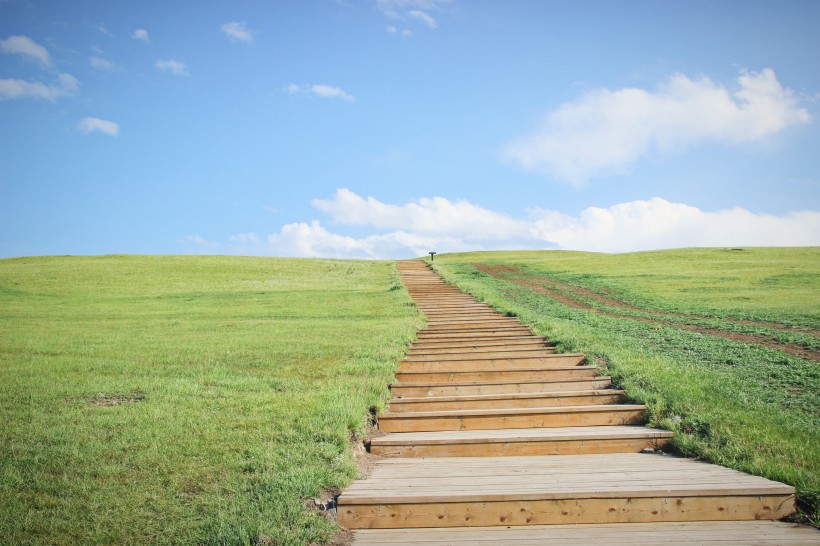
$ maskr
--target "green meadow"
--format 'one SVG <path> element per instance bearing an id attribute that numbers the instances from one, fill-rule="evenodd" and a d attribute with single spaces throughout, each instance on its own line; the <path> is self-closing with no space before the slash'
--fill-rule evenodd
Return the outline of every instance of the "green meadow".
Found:
<path id="1" fill-rule="evenodd" d="M 336 526 L 304 502 L 349 482 L 356 474 L 350 438 L 364 433 L 370 408 L 383 406 L 396 364 L 423 321 L 401 286 L 392 262 L 206 257 L 107 256 L 0 259 L 0 544 L 130 544 L 299 544 L 327 542 Z"/>
<path id="2" fill-rule="evenodd" d="M 312 508 L 310 500 L 342 487 L 357 475 L 352 442 L 366 433 L 370 413 L 384 406 L 397 364 L 423 320 L 401 285 L 393 263 L 384 262 L 216 257 L 109 256 L 0 259 L 0 543 L 165 544 L 324 544 L 338 531 L 333 522 Z M 796 485 L 804 521 L 818 523 L 820 492 L 820 249 L 692 249 L 615 255 L 569 252 L 501 252 L 437 255 L 434 266 L 446 278 L 558 342 L 560 351 L 583 351 L 633 399 L 648 404 L 650 423 L 677 431 L 671 450 Z"/>
<path id="3" fill-rule="evenodd" d="M 448 280 L 531 326 L 535 332 L 558 342 L 560 351 L 581 351 L 634 400 L 649 405 L 650 424 L 677 431 L 671 450 L 795 485 L 803 521 L 820 524 L 820 287 L 820 248 L 750 248 L 746 249 L 690 249 L 613 255 L 575 252 L 486 252 L 435 256 L 435 268 Z"/>

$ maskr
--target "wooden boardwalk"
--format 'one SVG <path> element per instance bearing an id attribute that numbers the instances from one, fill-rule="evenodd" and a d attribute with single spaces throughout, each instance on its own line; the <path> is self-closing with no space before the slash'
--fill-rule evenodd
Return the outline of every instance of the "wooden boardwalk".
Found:
<path id="1" fill-rule="evenodd" d="M 622 403 L 623 392 L 611 388 L 610 378 L 598 376 L 596 367 L 586 365 L 583 354 L 557 354 L 554 347 L 512 317 L 506 317 L 443 281 L 421 261 L 399 262 L 399 272 L 413 299 L 429 320 L 399 367 L 389 410 L 379 416 L 379 429 L 387 434 L 371 440 L 370 452 L 384 457 L 368 479 L 356 481 L 338 497 L 338 522 L 354 531 L 354 544 L 626 544 L 820 544 L 820 534 L 813 529 L 774 522 L 794 511 L 794 488 L 703 462 L 640 452 L 661 447 L 673 434 L 645 427 L 645 406 Z"/>

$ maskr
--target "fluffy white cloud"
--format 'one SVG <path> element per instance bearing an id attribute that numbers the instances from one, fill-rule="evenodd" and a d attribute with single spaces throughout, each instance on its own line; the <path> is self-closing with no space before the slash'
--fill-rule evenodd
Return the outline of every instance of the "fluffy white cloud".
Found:
<path id="1" fill-rule="evenodd" d="M 317 97 L 324 98 L 337 98 L 352 102 L 356 100 L 354 97 L 338 87 L 324 84 L 300 85 L 291 82 L 284 90 L 290 94 L 310 94 Z"/>
<path id="2" fill-rule="evenodd" d="M 444 234 L 470 239 L 497 240 L 515 237 L 526 229 L 526 225 L 522 222 L 472 204 L 465 200 L 451 201 L 442 197 L 422 198 L 417 201 L 400 205 L 385 204 L 372 197 L 364 198 L 345 188 L 337 190 L 331 199 L 313 199 L 312 205 L 330 216 L 334 223 L 353 225 L 367 225 L 382 229 L 402 229 L 424 234 Z"/>
<path id="3" fill-rule="evenodd" d="M 434 29 L 437 27 L 437 23 L 435 19 L 427 13 L 423 11 L 419 10 L 411 10 L 406 13 L 411 18 L 419 21 L 424 24 L 429 28 Z"/>
<path id="4" fill-rule="evenodd" d="M 97 132 L 111 136 L 117 136 L 120 129 L 118 124 L 114 122 L 94 117 L 86 117 L 81 120 L 78 125 L 79 129 L 86 134 Z"/>
<path id="5" fill-rule="evenodd" d="M 189 76 L 188 68 L 185 63 L 174 60 L 157 60 L 155 66 L 161 71 L 170 73 L 177 76 Z"/>
<path id="6" fill-rule="evenodd" d="M 254 36 L 255 32 L 247 28 L 244 22 L 232 21 L 221 25 L 220 29 L 230 40 L 245 43 L 252 43 L 254 40 Z"/>
<path id="7" fill-rule="evenodd" d="M 377 7 L 384 15 L 392 19 L 401 20 L 413 20 L 418 21 L 432 29 L 437 28 L 437 20 L 429 13 L 440 10 L 451 3 L 451 0 L 377 0 Z M 411 36 L 410 31 L 406 30 L 401 33 L 405 36 Z"/>
<path id="8" fill-rule="evenodd" d="M 48 85 L 41 82 L 33 82 L 17 79 L 0 79 L 0 100 L 5 100 L 27 98 L 33 98 L 45 100 L 52 102 L 60 97 L 74 92 L 79 86 L 78 80 L 69 74 L 63 73 L 59 75 L 56 83 Z"/>
<path id="9" fill-rule="evenodd" d="M 525 218 L 517 219 L 462 201 L 453 202 L 442 197 L 421 199 L 401 205 L 385 204 L 371 197 L 363 198 L 348 190 L 341 189 L 329 200 L 314 200 L 314 206 L 329 215 L 333 223 L 371 227 L 376 232 L 362 237 L 354 237 L 330 231 L 317 220 L 288 224 L 264 239 L 252 233 L 231 236 L 226 244 L 199 241 L 201 251 L 216 253 L 317 257 L 338 257 L 388 259 L 423 255 L 432 250 L 443 252 L 513 249 L 557 249 L 616 252 L 688 247 L 729 246 L 820 246 L 820 211 L 795 212 L 779 216 L 754 213 L 741 208 L 705 212 L 698 208 L 657 198 L 617 204 L 607 208 L 589 208 L 574 216 L 547 209 L 536 208 L 528 211 Z"/>
<path id="10" fill-rule="evenodd" d="M 575 101 L 564 104 L 549 114 L 542 128 L 508 147 L 505 154 L 526 168 L 543 172 L 578 186 L 585 184 L 591 177 L 624 172 L 642 156 L 653 150 L 668 152 L 680 152 L 693 145 L 705 142 L 723 142 L 733 144 L 759 140 L 793 125 L 807 123 L 812 119 L 809 111 L 800 107 L 794 93 L 780 84 L 771 68 L 758 73 L 743 71 L 737 80 L 737 89 L 733 93 L 705 77 L 691 79 L 681 74 L 674 75 L 654 92 L 636 88 L 615 90 L 603 89 L 588 92 Z"/>
<path id="11" fill-rule="evenodd" d="M 50 66 L 51 63 L 48 51 L 45 47 L 38 44 L 28 37 L 23 35 L 14 35 L 4 40 L 0 41 L 0 48 L 4 53 L 17 54 L 36 60 L 45 66 Z"/>
<path id="12" fill-rule="evenodd" d="M 703 211 L 698 208 L 657 198 L 614 205 L 608 208 L 587 208 L 576 218 L 554 211 L 537 209 L 532 211 L 537 238 L 555 243 L 559 248 L 608 252 L 619 252 L 683 247 L 744 246 L 814 246 L 820 243 L 820 212 L 814 211 L 795 212 L 780 216 L 753 213 L 741 208 L 712 211 Z"/>
<path id="13" fill-rule="evenodd" d="M 89 60 L 91 66 L 98 70 L 103 70 L 107 71 L 116 69 L 116 65 L 112 62 L 102 58 L 94 56 L 91 56 Z"/>
<path id="14" fill-rule="evenodd" d="M 145 29 L 136 29 L 132 32 L 131 36 L 133 39 L 137 39 L 146 42 L 150 42 L 149 32 Z"/>

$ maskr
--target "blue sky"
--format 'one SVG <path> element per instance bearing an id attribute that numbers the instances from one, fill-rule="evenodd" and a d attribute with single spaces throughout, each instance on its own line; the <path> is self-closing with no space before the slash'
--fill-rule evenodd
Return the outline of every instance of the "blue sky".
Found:
<path id="1" fill-rule="evenodd" d="M 641 1 L 321 0 L 258 2 L 139 2 L 0 0 L 0 256 L 126 253 L 198 253 L 375 258 L 396 258 L 438 252 L 516 248 L 556 248 L 613 252 L 691 246 L 820 245 L 820 69 L 818 65 L 820 1 Z"/>

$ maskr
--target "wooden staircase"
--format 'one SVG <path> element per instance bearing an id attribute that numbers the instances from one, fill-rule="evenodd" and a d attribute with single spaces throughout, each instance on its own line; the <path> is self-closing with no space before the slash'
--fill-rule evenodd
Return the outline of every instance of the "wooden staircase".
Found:
<path id="1" fill-rule="evenodd" d="M 785 485 L 713 465 L 640 451 L 660 448 L 673 433 L 644 427 L 646 406 L 622 403 L 623 392 L 611 388 L 610 378 L 598 376 L 596 367 L 587 365 L 583 354 L 560 354 L 542 337 L 535 336 L 515 318 L 507 317 L 443 281 L 423 261 L 399 261 L 399 272 L 412 297 L 429 320 L 398 369 L 389 410 L 378 417 L 379 430 L 388 434 L 372 439 L 370 452 L 385 457 L 369 479 L 356 481 L 338 497 L 338 522 L 350 529 L 389 529 L 393 531 L 356 531 L 354 543 L 430 544 L 473 543 L 480 535 L 460 532 L 457 528 L 484 527 L 496 545 L 513 539 L 539 543 L 551 539 L 566 524 L 585 524 L 576 533 L 592 532 L 598 524 L 748 520 L 776 520 L 794 511 L 794 489 Z"/>

